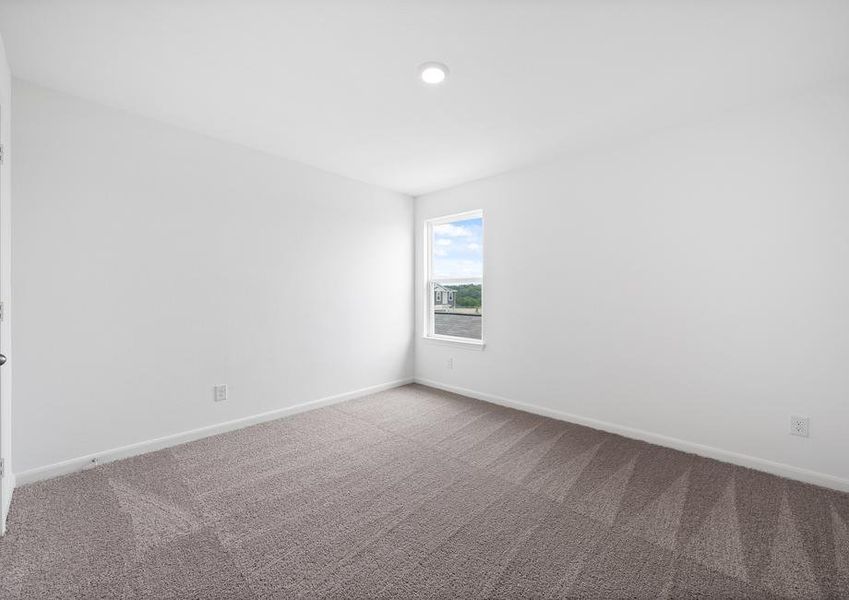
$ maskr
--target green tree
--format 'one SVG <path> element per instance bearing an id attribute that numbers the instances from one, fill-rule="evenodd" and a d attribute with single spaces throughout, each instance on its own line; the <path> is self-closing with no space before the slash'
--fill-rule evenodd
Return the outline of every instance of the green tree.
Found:
<path id="1" fill-rule="evenodd" d="M 480 284 L 464 284 L 460 285 L 447 286 L 455 292 L 455 306 L 466 308 L 481 308 L 482 289 Z"/>

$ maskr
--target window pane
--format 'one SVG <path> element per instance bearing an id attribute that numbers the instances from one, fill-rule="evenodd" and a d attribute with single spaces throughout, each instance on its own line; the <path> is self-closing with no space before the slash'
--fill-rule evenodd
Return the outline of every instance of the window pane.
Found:
<path id="1" fill-rule="evenodd" d="M 452 221 L 432 224 L 430 244 L 430 297 L 432 301 L 432 333 L 436 335 L 482 340 L 482 289 L 483 221 L 481 215 Z"/>
<path id="2" fill-rule="evenodd" d="M 446 223 L 433 225 L 431 279 L 436 280 L 446 278 L 482 278 L 482 218 L 479 217 Z"/>
<path id="3" fill-rule="evenodd" d="M 436 300 L 433 306 L 433 325 L 435 334 L 481 340 L 482 326 L 482 284 L 477 282 L 461 283 L 441 283 L 436 282 L 432 283 Z"/>

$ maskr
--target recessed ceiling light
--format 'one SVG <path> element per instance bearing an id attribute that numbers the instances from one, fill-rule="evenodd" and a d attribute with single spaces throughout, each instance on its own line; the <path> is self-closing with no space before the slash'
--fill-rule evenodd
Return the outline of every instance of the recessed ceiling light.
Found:
<path id="1" fill-rule="evenodd" d="M 419 66 L 419 75 L 423 82 L 432 85 L 440 84 L 447 78 L 449 70 L 447 66 L 441 63 L 435 62 L 426 62 Z"/>

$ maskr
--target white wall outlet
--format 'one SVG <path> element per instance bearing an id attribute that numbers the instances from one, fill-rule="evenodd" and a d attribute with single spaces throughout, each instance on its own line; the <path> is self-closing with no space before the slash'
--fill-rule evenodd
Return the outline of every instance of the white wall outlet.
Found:
<path id="1" fill-rule="evenodd" d="M 809 437 L 809 418 L 795 415 L 791 415 L 790 420 L 790 434 L 802 437 Z"/>
<path id="2" fill-rule="evenodd" d="M 228 399 L 228 389 L 226 384 L 219 385 L 215 385 L 213 389 L 214 393 L 214 401 L 219 402 L 224 401 Z"/>
<path id="3" fill-rule="evenodd" d="M 449 357 L 446 361 L 446 368 L 449 370 L 453 370 L 454 366 L 454 361 L 453 357 Z"/>

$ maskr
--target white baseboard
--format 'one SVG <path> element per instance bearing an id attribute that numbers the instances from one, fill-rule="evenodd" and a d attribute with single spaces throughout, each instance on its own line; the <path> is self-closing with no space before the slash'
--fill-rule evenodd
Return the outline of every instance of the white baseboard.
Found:
<path id="1" fill-rule="evenodd" d="M 299 404 L 237 419 L 132 444 L 95 453 L 32 469 L 15 474 L 17 484 L 22 485 L 82 470 L 90 466 L 95 458 L 98 465 L 133 456 L 166 448 L 213 435 L 331 405 L 408 384 L 413 382 L 413 378 L 406 378 Z"/>
<path id="2" fill-rule="evenodd" d="M 849 493 L 849 480 L 818 472 L 800 468 L 722 449 L 638 429 L 513 400 L 494 395 L 417 377 L 415 383 L 455 393 L 480 400 L 552 418 L 577 424 L 697 455 L 765 472 L 795 480 Z"/>

